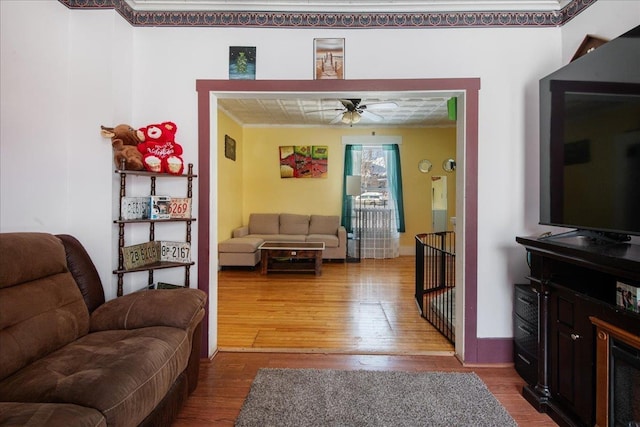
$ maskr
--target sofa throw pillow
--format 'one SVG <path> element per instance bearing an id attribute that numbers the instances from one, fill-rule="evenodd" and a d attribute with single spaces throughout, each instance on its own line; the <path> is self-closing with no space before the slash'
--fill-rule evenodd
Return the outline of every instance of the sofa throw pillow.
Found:
<path id="1" fill-rule="evenodd" d="M 337 234 L 337 231 L 340 224 L 339 216 L 335 215 L 328 216 L 320 215 L 311 215 L 310 222 L 309 230 L 309 234 Z"/>
<path id="2" fill-rule="evenodd" d="M 273 214 L 255 213 L 250 215 L 249 224 L 249 234 L 279 234 L 279 214 Z"/>
<path id="3" fill-rule="evenodd" d="M 284 214 L 280 214 L 280 234 L 295 235 L 307 235 L 309 231 L 309 215 L 291 214 Z"/>

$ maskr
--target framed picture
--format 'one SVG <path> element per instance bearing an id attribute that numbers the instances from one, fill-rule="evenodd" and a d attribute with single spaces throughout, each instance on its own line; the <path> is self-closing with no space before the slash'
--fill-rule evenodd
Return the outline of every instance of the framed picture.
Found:
<path id="1" fill-rule="evenodd" d="M 236 142 L 234 139 L 227 135 L 225 135 L 225 157 L 230 159 L 234 161 L 236 160 Z"/>
<path id="2" fill-rule="evenodd" d="M 344 66 L 345 42 L 345 38 L 318 38 L 314 40 L 314 73 L 315 79 L 344 79 Z"/>
<path id="3" fill-rule="evenodd" d="M 279 146 L 280 166 L 280 178 L 326 178 L 328 169 L 328 146 Z"/>
<path id="4" fill-rule="evenodd" d="M 572 62 L 577 59 L 594 50 L 607 42 L 609 40 L 595 36 L 591 35 L 587 35 L 582 42 L 572 58 L 570 62 Z"/>
<path id="5" fill-rule="evenodd" d="M 233 46 L 229 48 L 229 79 L 250 80 L 255 80 L 256 74 L 256 47 L 241 47 Z"/>

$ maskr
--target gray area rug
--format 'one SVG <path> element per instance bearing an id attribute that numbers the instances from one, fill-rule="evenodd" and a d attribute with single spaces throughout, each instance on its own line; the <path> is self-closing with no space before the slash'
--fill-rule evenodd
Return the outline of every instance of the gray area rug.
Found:
<path id="1" fill-rule="evenodd" d="M 308 369 L 260 369 L 252 384 L 250 392 L 242 407 L 236 426 L 430 426 L 475 426 L 518 426 L 515 422 L 475 373 L 468 373 L 369 371 L 360 370 L 352 371 Z"/>

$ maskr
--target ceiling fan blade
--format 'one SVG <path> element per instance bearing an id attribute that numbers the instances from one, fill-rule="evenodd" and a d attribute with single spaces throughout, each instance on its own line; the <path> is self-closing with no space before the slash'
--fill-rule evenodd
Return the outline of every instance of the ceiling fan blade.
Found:
<path id="1" fill-rule="evenodd" d="M 360 102 L 360 99 L 339 99 L 339 100 L 348 111 L 354 111 L 358 106 Z"/>
<path id="2" fill-rule="evenodd" d="M 344 111 L 344 109 L 342 108 L 330 108 L 328 109 L 323 109 L 317 110 L 305 111 L 304 114 L 316 113 L 320 112 L 333 111 Z"/>
<path id="3" fill-rule="evenodd" d="M 337 115 L 336 116 L 330 123 L 331 124 L 335 124 L 341 122 L 344 112 L 343 114 L 342 112 Z"/>
<path id="4" fill-rule="evenodd" d="M 363 118 L 365 118 L 369 120 L 378 122 L 383 120 L 384 119 L 383 117 L 379 115 L 366 110 L 361 110 L 363 111 L 359 111 L 359 112 Z"/>
<path id="5" fill-rule="evenodd" d="M 398 107 L 397 103 L 393 102 L 377 102 L 375 103 L 369 103 L 365 105 L 362 105 L 358 108 L 365 110 L 374 110 L 393 109 Z"/>

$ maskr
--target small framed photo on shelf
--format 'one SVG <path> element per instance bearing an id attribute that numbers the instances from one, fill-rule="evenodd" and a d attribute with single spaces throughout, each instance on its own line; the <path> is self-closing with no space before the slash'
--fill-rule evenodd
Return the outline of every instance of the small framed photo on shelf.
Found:
<path id="1" fill-rule="evenodd" d="M 229 48 L 229 80 L 255 80 L 256 76 L 256 47 L 249 47 L 233 46 Z"/>
<path id="2" fill-rule="evenodd" d="M 314 40 L 314 77 L 316 80 L 323 79 L 344 79 L 345 38 L 318 38 Z"/>
<path id="3" fill-rule="evenodd" d="M 640 288 L 618 281 L 616 284 L 616 302 L 618 306 L 626 310 L 634 312 L 640 312 L 640 307 L 639 303 L 640 299 Z"/>

